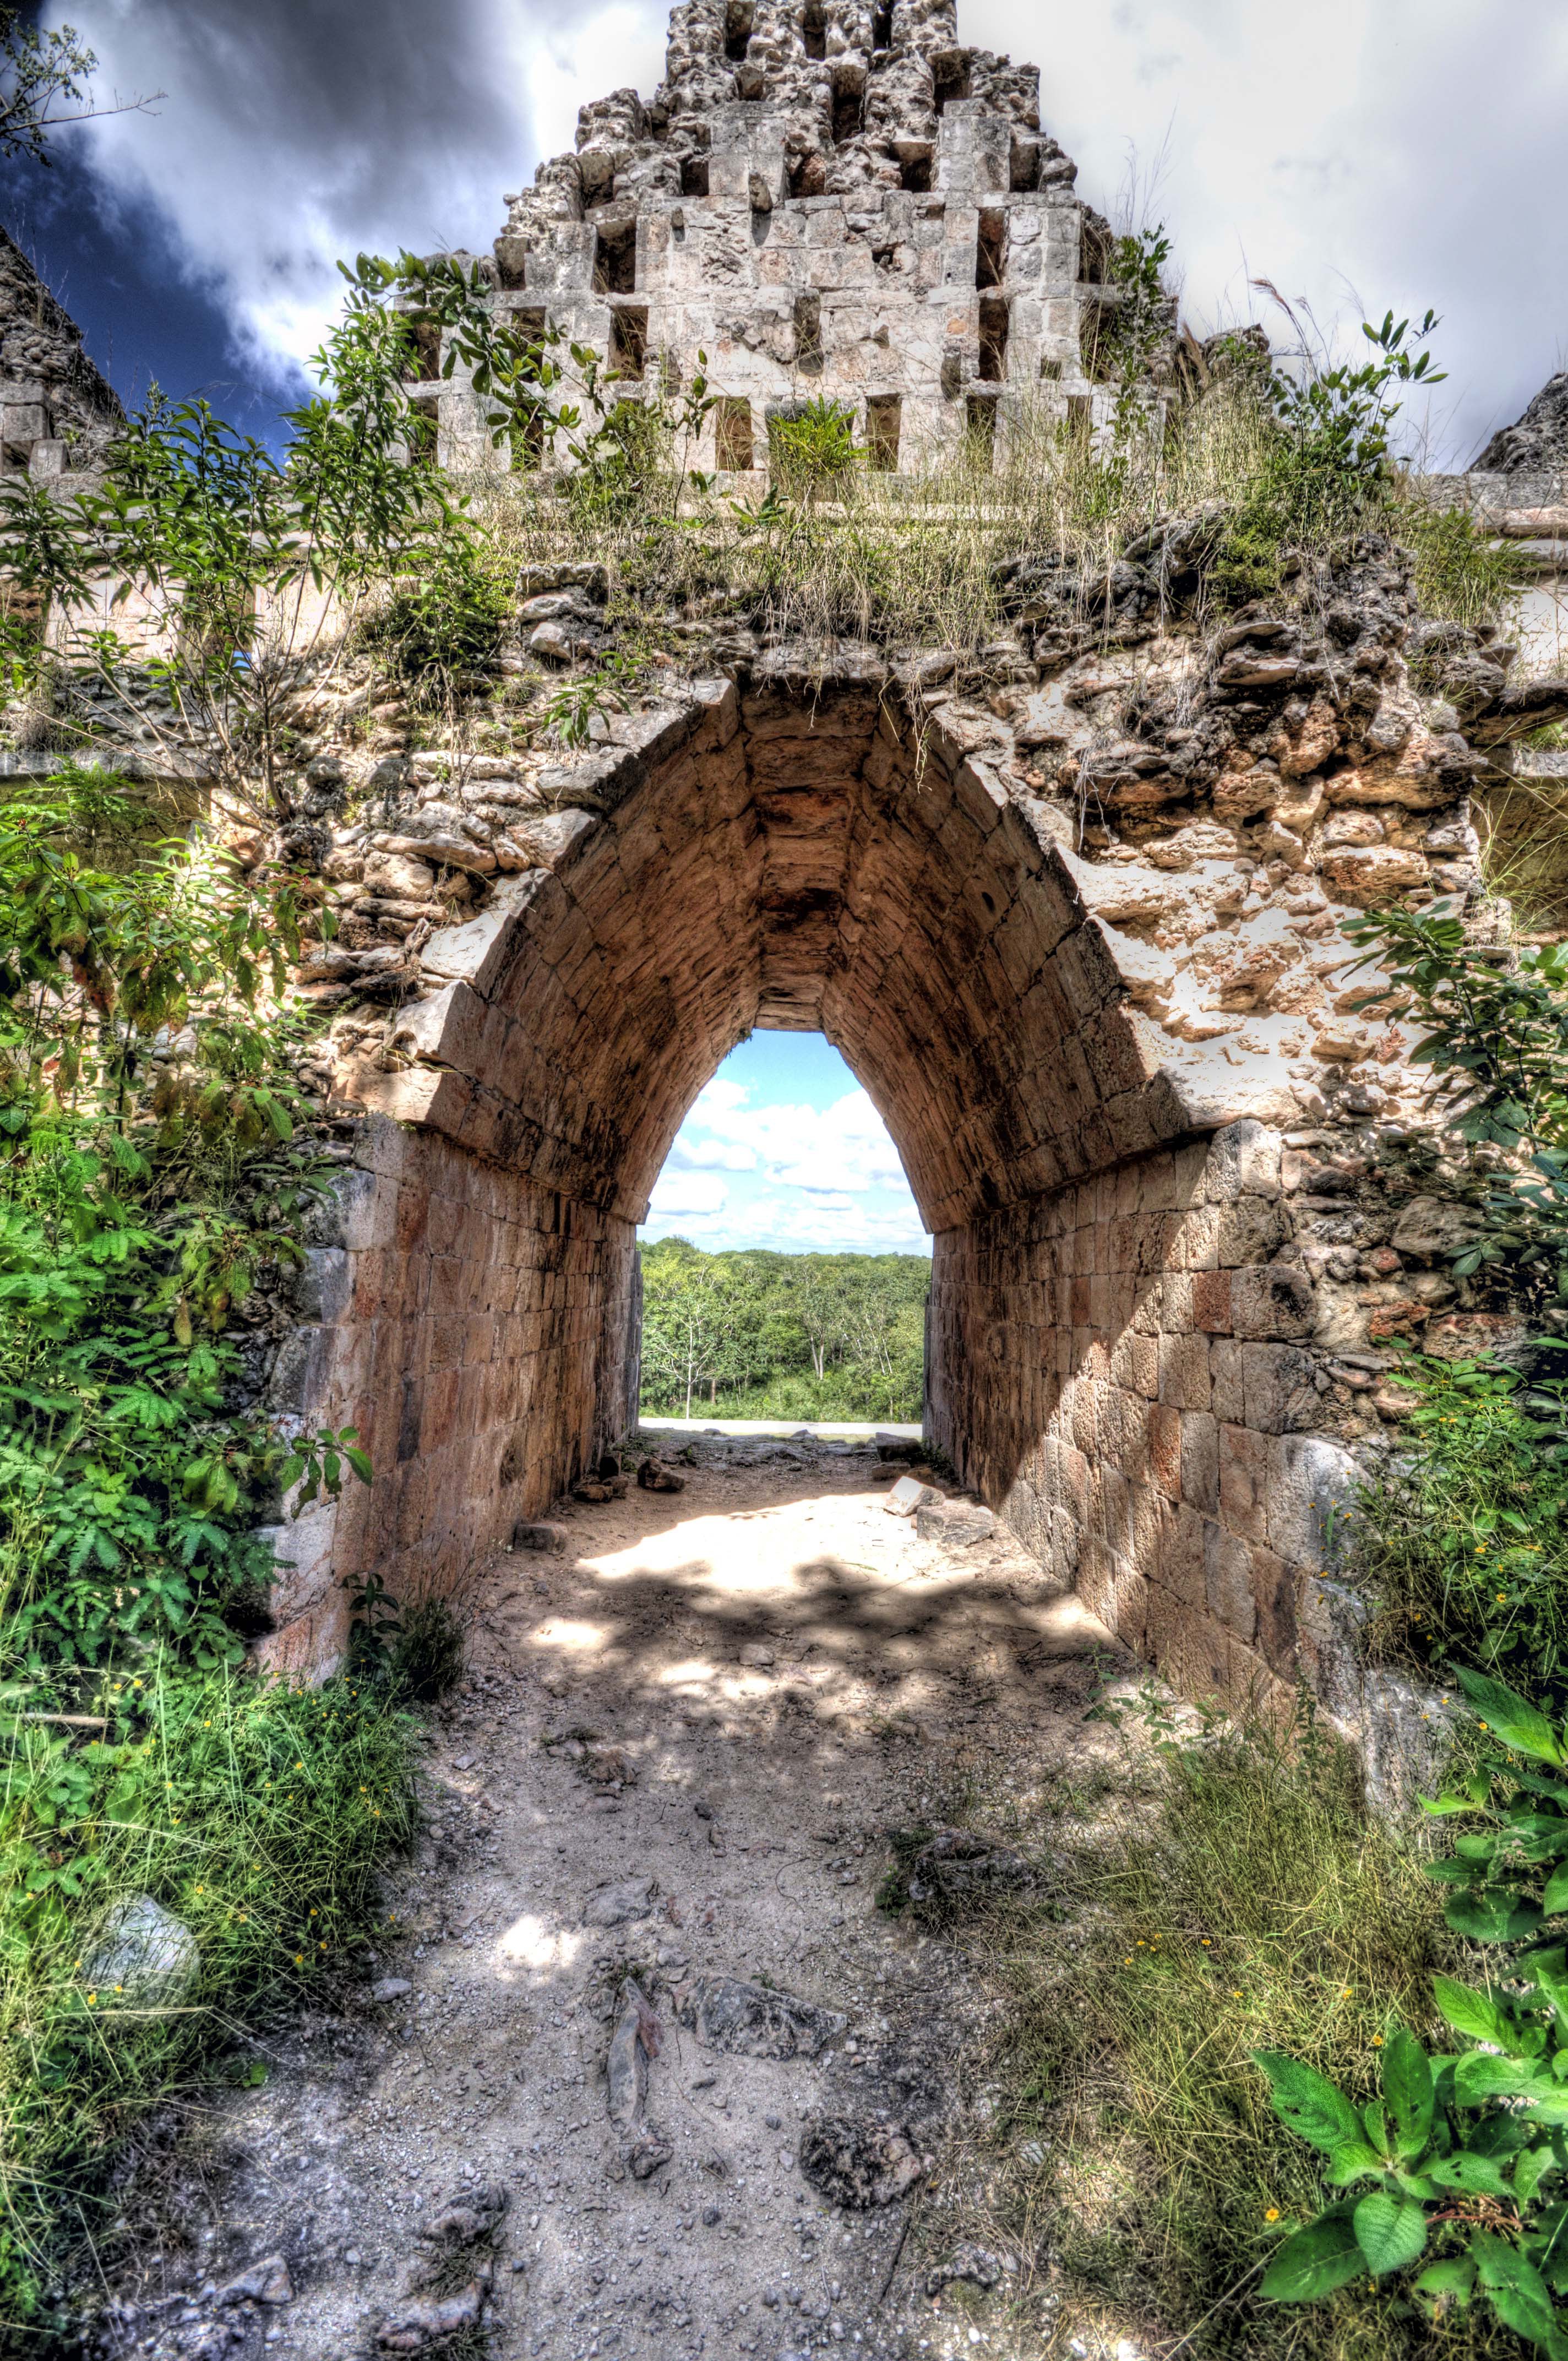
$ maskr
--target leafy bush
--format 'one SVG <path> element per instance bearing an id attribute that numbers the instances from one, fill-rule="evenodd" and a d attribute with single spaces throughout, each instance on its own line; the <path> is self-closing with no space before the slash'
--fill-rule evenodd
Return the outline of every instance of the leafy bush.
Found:
<path id="1" fill-rule="evenodd" d="M 502 634 L 512 612 L 510 588 L 470 543 L 455 539 L 435 549 L 425 573 L 403 582 L 368 616 L 360 631 L 361 642 L 379 654 L 389 675 L 409 692 L 414 705 L 441 706 L 499 663 Z"/>
<path id="2" fill-rule="evenodd" d="M 1345 933 L 1382 965 L 1385 979 L 1354 1005 L 1419 1027 L 1410 1060 L 1432 1071 L 1432 1094 L 1452 1130 L 1474 1147 L 1496 1149 L 1514 1160 L 1493 1166 L 1476 1236 L 1456 1257 L 1453 1268 L 1461 1278 L 1492 1267 L 1506 1268 L 1537 1290 L 1568 1301 L 1568 944 L 1522 949 L 1515 959 L 1469 942 L 1462 918 L 1441 907 L 1421 914 L 1397 906 L 1347 923 Z"/>
<path id="3" fill-rule="evenodd" d="M 20 1689 L 0 1690 L 0 2319 L 49 2326 L 45 2290 L 63 2261 L 62 2237 L 88 2221 L 101 2252 L 106 2245 L 104 2191 L 121 2141 L 149 2105 L 184 2091 L 267 2005 L 293 1999 L 338 1971 L 378 1917 L 377 1873 L 389 1845 L 406 1839 L 415 1824 L 411 1779 L 416 1726 L 384 1691 L 342 1679 L 308 1691 L 227 1670 L 192 1675 L 162 1653 L 137 1674 L 109 1673 L 78 1700 L 104 1719 L 97 1737 L 23 1709 Z M 200 1974 L 177 2008 L 142 2006 L 86 1982 L 99 1925 L 112 1903 L 146 1894 L 190 1927 L 201 1949 Z"/>
<path id="4" fill-rule="evenodd" d="M 1526 1381 L 1518 1371 L 1483 1360 L 1453 1362 L 1412 1354 L 1404 1358 L 1395 1381 L 1414 1401 L 1406 1422 L 1410 1444 L 1361 1487 L 1351 1528 L 1353 1560 L 1374 1591 L 1376 1604 L 1367 1638 L 1376 1655 L 1442 1669 L 1459 1660 L 1515 1675 L 1549 1693 L 1568 1692 L 1568 1406 L 1563 1380 Z"/>
<path id="5" fill-rule="evenodd" d="M 1428 1810 L 1480 1818 L 1485 1825 L 1458 1838 L 1453 1858 L 1433 1862 L 1431 1872 L 1452 1890 L 1444 1914 L 1450 1927 L 1475 1942 L 1507 1947 L 1486 1990 L 1438 1976 L 1433 1988 L 1437 2010 L 1465 2045 L 1458 2053 L 1431 2056 L 1392 2016 L 1384 2034 L 1380 2097 L 1359 2108 L 1325 2078 L 1288 2054 L 1258 2052 L 1280 2118 L 1325 2156 L 1330 2187 L 1366 2192 L 1337 2199 L 1284 2242 L 1262 2281 L 1263 2297 L 1288 2302 L 1318 2301 L 1368 2271 L 1380 2280 L 1423 2264 L 1409 2290 L 1435 2320 L 1482 2297 L 1503 2325 L 1557 2361 L 1568 2355 L 1568 2318 L 1553 2300 L 1568 2294 L 1568 1955 L 1560 1938 L 1568 1928 L 1568 1726 L 1553 1723 L 1513 1690 L 1466 1670 L 1457 1675 L 1481 1716 L 1488 1759 Z"/>
<path id="6" fill-rule="evenodd" d="M 127 851 L 116 867 L 92 867 L 74 849 L 80 798 L 71 785 L 61 798 L 12 799 L 0 812 L 0 1647 L 10 1664 L 104 1663 L 116 1648 L 176 1638 L 196 1660 L 214 1663 L 237 1652 L 223 1607 L 266 1571 L 249 1530 L 282 1457 L 263 1421 L 237 1407 L 244 1358 L 231 1328 L 267 1270 L 285 1270 L 302 1258 L 295 1233 L 324 1169 L 295 1127 L 302 1105 L 288 1063 L 296 1025 L 267 1002 L 299 937 L 287 889 L 263 895 L 201 840 Z M 90 807 L 95 829 L 116 807 L 107 795 Z"/>
<path id="7" fill-rule="evenodd" d="M 1240 603 L 1277 590 L 1291 555 L 1337 546 L 1354 533 L 1389 522 L 1391 429 L 1400 406 L 1391 390 L 1397 385 L 1442 383 L 1445 373 L 1432 369 L 1429 351 L 1415 355 L 1408 348 L 1410 321 L 1395 322 L 1391 311 L 1378 327 L 1363 322 L 1363 333 L 1378 355 L 1359 368 L 1305 364 L 1299 376 L 1273 369 L 1266 383 L 1276 428 L 1262 464 L 1237 502 L 1217 554 L 1209 586 L 1221 603 Z M 1414 332 L 1417 342 L 1438 325 L 1430 311 Z"/>
<path id="8" fill-rule="evenodd" d="M 769 419 L 770 471 L 781 489 L 807 502 L 844 489 L 865 456 L 854 440 L 855 412 L 848 405 L 831 397 L 818 396 L 808 400 L 792 413 Z"/>

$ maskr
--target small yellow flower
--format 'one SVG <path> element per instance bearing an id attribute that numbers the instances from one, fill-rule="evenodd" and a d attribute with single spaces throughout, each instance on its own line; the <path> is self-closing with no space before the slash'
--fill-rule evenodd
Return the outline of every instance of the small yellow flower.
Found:
<path id="1" fill-rule="evenodd" d="M 1231 1997 L 1240 2000 L 1243 1996 L 1242 1991 L 1236 1989 L 1232 1989 Z"/>
<path id="2" fill-rule="evenodd" d="M 1481 1721 L 1478 1725 L 1479 1730 L 1484 1732 L 1489 1730 L 1489 1726 L 1486 1721 Z"/>
<path id="3" fill-rule="evenodd" d="M 1128 1955 L 1124 1958 L 1124 1964 L 1134 1964 L 1133 1955 Z"/>
<path id="4" fill-rule="evenodd" d="M 1352 1988 L 1347 1986 L 1343 1989 L 1342 1993 L 1342 1999 L 1348 1999 L 1353 1996 Z"/>
<path id="5" fill-rule="evenodd" d="M 303 1953 L 295 1954 L 295 1965 L 303 1965 Z"/>
<path id="6" fill-rule="evenodd" d="M 1379 2036 L 1372 2037 L 1372 2046 L 1376 2047 L 1380 2047 L 1384 2046 L 1384 2037 Z"/>
<path id="7" fill-rule="evenodd" d="M 203 1728 L 212 1728 L 212 1722 L 210 1719 L 204 1720 L 203 1724 Z"/>
<path id="8" fill-rule="evenodd" d="M 96 1996 L 95 1993 L 89 1993 L 87 1996 L 87 2002 L 90 2006 L 95 2005 L 96 2000 Z"/>
<path id="9" fill-rule="evenodd" d="M 1265 2221 L 1271 2224 L 1277 2221 L 1280 2217 L 1279 2208 L 1271 2206 L 1266 2210 L 1264 2216 Z"/>
<path id="10" fill-rule="evenodd" d="M 1201 1938 L 1201 1947 L 1206 1948 L 1212 1948 L 1212 1942 L 1211 1938 Z"/>
<path id="11" fill-rule="evenodd" d="M 1506 1603 L 1507 1593 L 1497 1593 L 1496 1596 L 1497 1603 Z"/>

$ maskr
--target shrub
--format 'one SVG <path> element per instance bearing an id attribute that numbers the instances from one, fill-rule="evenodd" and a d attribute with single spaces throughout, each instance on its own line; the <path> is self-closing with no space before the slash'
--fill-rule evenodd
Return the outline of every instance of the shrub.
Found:
<path id="1" fill-rule="evenodd" d="M 187 1672 L 165 1653 L 137 1672 L 107 1675 L 75 1700 L 104 1718 L 101 1733 L 88 1741 L 59 1718 L 21 1710 L 15 1687 L 0 1696 L 0 2319 L 49 2325 L 43 2291 L 62 2262 L 65 2237 L 86 2220 L 104 2245 L 103 2194 L 121 2141 L 150 2105 L 185 2092 L 269 2004 L 294 1999 L 338 1971 L 377 1917 L 377 1874 L 389 1849 L 411 1833 L 414 1723 L 385 1692 L 344 1679 L 305 1692 L 254 1674 Z M 146 1894 L 190 1927 L 201 1949 L 200 1974 L 177 2008 L 136 2005 L 84 1982 L 98 1927 L 111 1904 Z"/>
<path id="2" fill-rule="evenodd" d="M 1413 1354 L 1405 1357 L 1395 1381 L 1414 1399 L 1407 1424 L 1411 1447 L 1394 1455 L 1360 1489 L 1351 1532 L 1353 1562 L 1376 1598 L 1368 1640 L 1376 1654 L 1441 1670 L 1456 1661 L 1481 1664 L 1553 1694 L 1568 1688 L 1568 1444 L 1563 1380 L 1527 1382 L 1519 1372 L 1485 1361 L 1450 1362 Z"/>
<path id="3" fill-rule="evenodd" d="M 1568 1957 L 1559 1938 L 1568 1930 L 1568 1725 L 1554 1725 L 1517 1693 L 1469 1671 L 1458 1677 L 1480 1713 L 1487 1759 L 1428 1809 L 1481 1819 L 1431 1872 L 1450 1889 L 1447 1924 L 1475 1942 L 1502 1948 L 1485 1990 L 1439 1975 L 1433 1987 L 1437 2011 L 1464 2045 L 1457 2054 L 1430 2056 L 1392 2015 L 1381 2035 L 1380 2095 L 1361 2106 L 1297 2058 L 1266 2050 L 1256 2054 L 1280 2119 L 1328 2158 L 1322 2172 L 1331 2188 L 1347 2191 L 1286 2239 L 1262 2280 L 1262 2297 L 1284 2303 L 1316 2302 L 1365 2273 L 1387 2281 L 1420 2264 L 1408 2293 L 1439 2323 L 1479 2300 L 1506 2329 L 1558 2361 L 1568 2353 L 1568 2318 L 1553 2299 L 1568 2295 L 1568 2202 L 1562 2185 L 1568 2168 Z"/>
<path id="4" fill-rule="evenodd" d="M 466 541 L 455 541 L 439 548 L 427 572 L 397 587 L 361 627 L 361 642 L 379 654 L 389 675 L 409 692 L 412 703 L 422 706 L 441 705 L 498 664 L 502 634 L 512 611 L 508 587 Z"/>

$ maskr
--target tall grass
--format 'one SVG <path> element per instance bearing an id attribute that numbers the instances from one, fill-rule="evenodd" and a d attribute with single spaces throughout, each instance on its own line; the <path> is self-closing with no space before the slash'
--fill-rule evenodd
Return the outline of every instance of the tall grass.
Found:
<path id="1" fill-rule="evenodd" d="M 1086 576 L 1104 575 L 1131 540 L 1158 517 L 1223 500 L 1259 466 L 1272 428 L 1255 397 L 1218 393 L 1183 412 L 1168 434 L 1140 437 L 1112 456 L 1056 421 L 1041 404 L 1021 408 L 991 456 L 967 441 L 922 474 L 901 478 L 863 466 L 836 475 L 827 498 L 728 499 L 692 481 L 671 453 L 633 498 L 597 505 L 585 491 L 537 475 L 478 476 L 469 487 L 491 544 L 519 565 L 591 555 L 611 560 L 628 602 L 705 617 L 742 610 L 779 633 L 813 639 L 849 634 L 924 648 L 979 649 L 1003 623 L 999 568 L 1019 557 L 1060 551 Z"/>
<path id="2" fill-rule="evenodd" d="M 1355 1763 L 1306 1722 L 1282 1738 L 1259 1730 L 1168 1749 L 1157 1793 L 1099 1806 L 1092 1831 L 1068 1856 L 1058 1894 L 1087 1938 L 1071 1950 L 1058 1924 L 1025 1918 L 1001 1938 L 995 1960 L 1003 2018 L 992 2077 L 1007 2095 L 996 2208 L 1000 2230 L 1025 2244 L 1044 2224 L 1078 2318 L 1135 2323 L 1191 2356 L 1291 2356 L 1294 2361 L 1378 2361 L 1427 2349 L 1428 2330 L 1362 2287 L 1311 2309 L 1261 2304 L 1251 2292 L 1279 2237 L 1316 2213 L 1321 2196 L 1314 2156 L 1277 2121 L 1250 2051 L 1270 2047 L 1307 2060 L 1364 2101 L 1376 2094 L 1378 2042 L 1397 2019 L 1424 2032 L 1431 2024 L 1430 1977 L 1455 1950 L 1417 1852 L 1399 1832 L 1365 1818 Z M 1475 2323 L 1449 2330 L 1442 2349 L 1454 2355 L 1517 2349 L 1501 2333 Z"/>
<path id="3" fill-rule="evenodd" d="M 1044 402 L 1025 403 L 1005 422 L 993 454 L 968 440 L 916 475 L 894 476 L 860 464 L 804 494 L 795 470 L 777 473 L 768 494 L 727 498 L 691 473 L 688 454 L 670 445 L 652 450 L 645 474 L 599 493 L 581 479 L 529 473 L 477 475 L 467 483 L 484 534 L 502 566 L 588 557 L 609 561 L 614 577 L 612 616 L 626 633 L 645 628 L 653 645 L 669 623 L 742 616 L 773 633 L 814 641 L 849 635 L 909 648 L 979 653 L 1006 623 L 1002 570 L 1017 560 L 1059 554 L 1088 595 L 1138 537 L 1169 516 L 1244 511 L 1258 488 L 1274 487 L 1247 531 L 1268 545 L 1245 552 L 1251 570 L 1272 579 L 1279 556 L 1282 432 L 1255 378 L 1239 374 L 1174 411 L 1163 431 L 1130 435 L 1118 449 L 1059 422 Z M 1356 507 L 1356 528 L 1381 527 L 1410 547 L 1426 612 L 1469 622 L 1496 616 L 1515 593 L 1515 565 L 1456 512 L 1435 516 L 1391 473 L 1369 506 Z"/>
<path id="4" fill-rule="evenodd" d="M 255 1675 L 157 1670 L 109 1679 L 90 1703 L 104 1726 L 92 1738 L 82 1725 L 15 1714 L 0 1724 L 0 2323 L 43 2335 L 62 2318 L 60 2288 L 84 2227 L 105 2261 L 113 2257 L 105 2202 L 109 2176 L 123 2139 L 154 2104 L 193 2093 L 223 2053 L 239 2051 L 268 2006 L 299 1998 L 339 1969 L 376 1920 L 378 1869 L 414 1824 L 411 1777 L 417 1725 L 385 1689 L 343 1678 L 307 1691 Z M 200 1949 L 200 1970 L 174 2004 L 91 1981 L 95 1946 L 112 1905 L 146 1894 L 190 1927 Z"/>

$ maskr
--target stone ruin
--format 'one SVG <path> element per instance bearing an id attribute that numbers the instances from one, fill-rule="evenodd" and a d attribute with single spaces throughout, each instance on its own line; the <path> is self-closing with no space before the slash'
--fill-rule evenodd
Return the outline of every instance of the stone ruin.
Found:
<path id="1" fill-rule="evenodd" d="M 969 437 L 1005 441 L 1008 420 L 1025 399 L 1052 419 L 1102 425 L 1114 398 L 1109 325 L 1122 297 L 1108 281 L 1112 242 L 1106 222 L 1072 194 L 1076 168 L 1040 126 L 1037 70 L 959 42 L 954 0 L 684 0 L 672 13 L 665 79 L 650 104 L 628 88 L 580 110 L 576 153 L 544 161 L 495 243 L 496 305 L 536 332 L 547 325 L 596 350 L 635 400 L 639 387 L 679 388 L 702 366 L 718 398 L 693 462 L 729 477 L 764 469 L 770 422 L 820 396 L 849 406 L 875 467 L 906 473 Z M 440 381 L 433 352 L 426 381 L 446 466 L 493 465 L 483 407 L 458 374 Z"/>
<path id="2" fill-rule="evenodd" d="M 1469 788 L 1568 706 L 1568 678 L 1525 677 L 1499 632 L 1421 620 L 1403 553 L 1374 538 L 1218 621 L 1201 597 L 1213 518 L 1175 515 L 1091 574 L 1048 550 L 1011 567 L 1000 634 L 979 653 L 788 641 L 762 621 L 643 610 L 674 648 L 583 751 L 420 749 L 409 713 L 350 661 L 301 703 L 285 851 L 335 925 L 309 947 L 296 983 L 329 1023 L 302 1071 L 337 1128 L 342 1177 L 316 1223 L 290 1333 L 258 1359 L 258 1398 L 283 1422 L 358 1427 L 376 1479 L 280 1526 L 269 1661 L 318 1671 L 341 1654 L 348 1579 L 374 1566 L 400 1597 L 444 1591 L 590 1469 L 635 1419 L 639 1314 L 636 1229 L 685 1110 L 729 1051 L 756 1026 L 822 1029 L 885 1117 L 934 1239 L 927 1433 L 1047 1567 L 1185 1691 L 1287 1701 L 1303 1679 L 1375 1749 L 1397 1681 L 1369 1697 L 1346 1635 L 1355 1608 L 1325 1575 L 1359 1466 L 1398 1436 L 1405 1402 L 1387 1378 L 1401 1343 L 1458 1356 L 1520 1342 L 1516 1309 L 1449 1268 L 1469 1218 L 1424 1115 L 1409 1027 L 1367 1015 L 1348 922 L 1387 900 L 1453 895 L 1487 931 Z M 650 109 L 628 93 L 585 112 L 577 156 L 545 164 L 498 245 L 496 301 L 684 371 L 702 344 L 724 399 L 749 405 L 755 462 L 770 407 L 816 390 L 899 405 L 897 467 L 1024 386 L 1095 406 L 1084 324 L 1102 299 L 1103 225 L 1071 195 L 1071 168 L 1037 127 L 1034 73 L 956 44 L 950 7 L 747 9 L 693 0 L 673 17 L 670 78 Z M 619 629 L 604 562 L 530 566 L 503 669 L 613 654 Z M 432 380 L 448 456 L 471 444 L 471 396 Z"/>
<path id="3" fill-rule="evenodd" d="M 30 477 L 66 497 L 95 481 L 105 445 L 126 419 L 119 398 L 83 350 L 81 333 L 11 237 L 0 228 L 0 479 Z"/>

